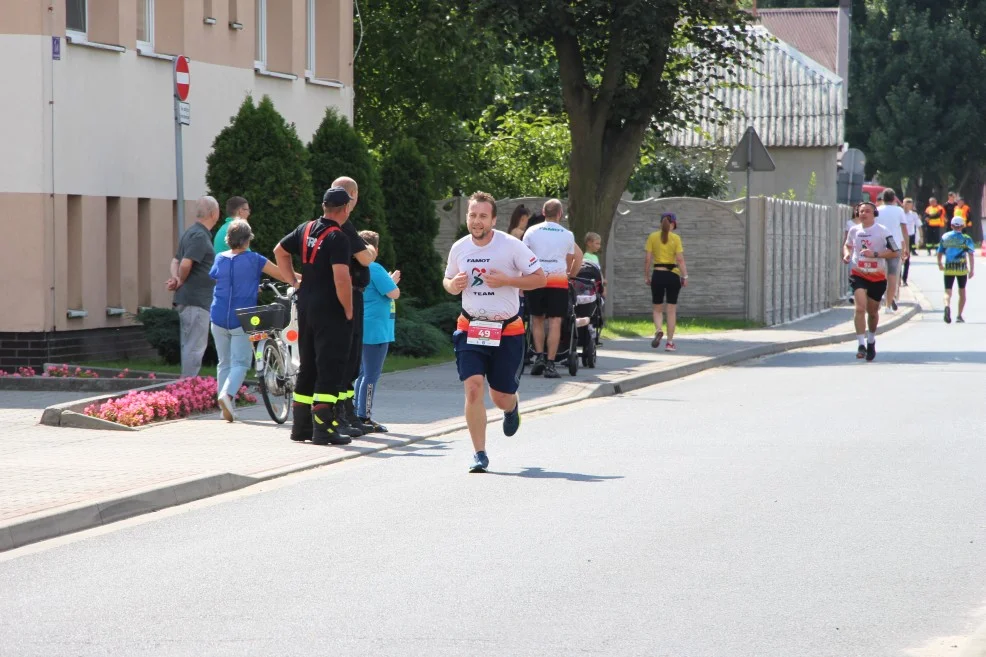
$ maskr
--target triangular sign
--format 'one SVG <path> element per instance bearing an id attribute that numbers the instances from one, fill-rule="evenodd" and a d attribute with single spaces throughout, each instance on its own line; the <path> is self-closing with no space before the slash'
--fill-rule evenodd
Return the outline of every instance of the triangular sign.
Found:
<path id="1" fill-rule="evenodd" d="M 759 172 L 774 171 L 776 167 L 770 155 L 753 127 L 750 126 L 739 143 L 730 156 L 726 168 L 729 172 L 743 172 L 748 169 Z"/>

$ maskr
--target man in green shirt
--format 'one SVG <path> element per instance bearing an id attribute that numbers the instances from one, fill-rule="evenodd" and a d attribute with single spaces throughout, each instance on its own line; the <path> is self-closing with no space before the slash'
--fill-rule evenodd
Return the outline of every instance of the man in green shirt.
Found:
<path id="1" fill-rule="evenodd" d="M 229 198 L 226 204 L 226 218 L 214 238 L 214 247 L 215 253 L 221 253 L 230 249 L 225 240 L 228 228 L 231 222 L 236 219 L 241 219 L 248 221 L 250 213 L 250 209 L 248 201 L 244 198 L 240 196 L 234 196 Z"/>

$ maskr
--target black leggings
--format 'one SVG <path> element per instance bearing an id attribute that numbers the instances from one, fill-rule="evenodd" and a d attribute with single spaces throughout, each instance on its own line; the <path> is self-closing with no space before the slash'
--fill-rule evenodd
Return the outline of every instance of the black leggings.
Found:
<path id="1" fill-rule="evenodd" d="M 906 284 L 908 280 L 909 266 L 910 262 L 910 258 L 906 259 L 908 260 L 904 260 L 902 275 L 901 281 Z M 909 243 L 909 252 L 912 256 L 915 252 L 915 236 L 912 235 L 908 237 Z"/>
<path id="2" fill-rule="evenodd" d="M 681 279 L 679 275 L 667 269 L 661 268 L 655 268 L 652 272 L 651 279 L 652 305 L 660 305 L 664 303 L 666 297 L 666 303 L 676 306 L 681 286 Z"/>

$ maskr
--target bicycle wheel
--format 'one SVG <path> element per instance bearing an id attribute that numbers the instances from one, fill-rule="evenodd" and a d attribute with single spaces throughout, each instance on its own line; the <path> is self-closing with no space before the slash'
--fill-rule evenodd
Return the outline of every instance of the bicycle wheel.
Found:
<path id="1" fill-rule="evenodd" d="M 259 387 L 266 408 L 270 416 L 276 423 L 281 424 L 285 423 L 290 413 L 292 400 L 290 388 L 286 385 L 287 379 L 287 368 L 277 344 L 272 340 L 267 340 L 263 350 L 263 357 L 264 367 L 262 375 L 259 380 Z"/>

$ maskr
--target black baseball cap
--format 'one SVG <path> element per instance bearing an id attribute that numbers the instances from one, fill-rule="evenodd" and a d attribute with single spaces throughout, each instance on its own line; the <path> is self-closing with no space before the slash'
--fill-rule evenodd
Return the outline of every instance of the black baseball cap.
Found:
<path id="1" fill-rule="evenodd" d="M 331 187 L 323 194 L 323 204 L 328 207 L 338 208 L 347 205 L 352 199 L 346 190 L 341 187 Z"/>

